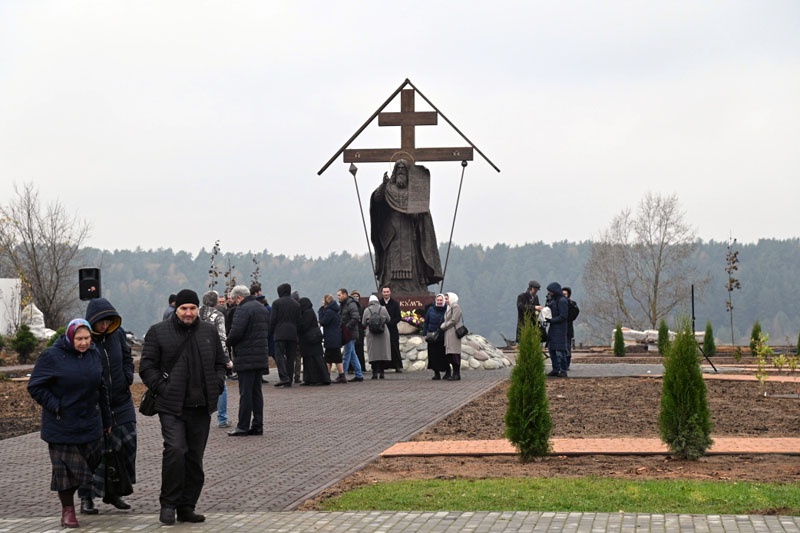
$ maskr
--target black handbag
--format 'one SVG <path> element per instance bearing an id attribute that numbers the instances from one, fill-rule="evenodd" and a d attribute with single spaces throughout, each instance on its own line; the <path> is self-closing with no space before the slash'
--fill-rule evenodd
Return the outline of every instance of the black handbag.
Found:
<path id="1" fill-rule="evenodd" d="M 425 341 L 431 343 L 439 342 L 441 330 L 437 329 L 427 333 L 425 337 Z"/>
<path id="2" fill-rule="evenodd" d="M 469 331 L 466 326 L 462 324 L 462 325 L 458 327 L 455 331 L 457 338 L 461 339 L 469 333 Z"/>
<path id="3" fill-rule="evenodd" d="M 142 395 L 139 407 L 139 411 L 142 415 L 147 416 L 152 416 L 156 414 L 156 395 L 152 393 L 148 388 Z"/>
<path id="4" fill-rule="evenodd" d="M 132 494 L 133 490 L 132 484 L 125 464 L 124 452 L 121 450 L 114 450 L 111 444 L 109 437 L 104 436 L 105 444 L 103 458 L 105 469 L 105 483 L 104 487 L 106 499 L 126 496 Z"/>

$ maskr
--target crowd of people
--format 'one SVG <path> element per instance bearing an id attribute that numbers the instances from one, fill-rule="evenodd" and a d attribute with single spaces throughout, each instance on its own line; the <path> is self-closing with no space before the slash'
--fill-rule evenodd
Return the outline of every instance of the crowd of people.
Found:
<path id="1" fill-rule="evenodd" d="M 526 322 L 529 321 L 540 328 L 540 340 L 548 350 L 552 368 L 547 377 L 567 378 L 571 363 L 572 349 L 574 342 L 574 327 L 573 322 L 577 318 L 579 311 L 577 304 L 571 297 L 573 292 L 570 287 L 563 287 L 557 282 L 548 283 L 545 307 L 540 304 L 538 293 L 541 288 L 540 282 L 531 279 L 526 290 L 519 295 L 516 302 L 518 314 L 516 334 L 516 342 L 519 342 L 522 329 Z"/>
<path id="2" fill-rule="evenodd" d="M 385 371 L 402 372 L 398 325 L 401 320 L 400 306 L 387 286 L 369 296 L 367 306 L 362 306 L 360 293 L 342 288 L 323 297 L 319 309 L 285 282 L 277 287 L 277 297 L 271 305 L 258 284 L 234 286 L 224 297 L 212 290 L 200 297 L 189 288 L 168 296 L 169 307 L 145 335 L 138 375 L 154 399 L 163 441 L 159 521 L 164 524 L 203 522 L 206 518 L 195 509 L 204 484 L 203 457 L 215 411 L 219 428 L 231 427 L 227 417 L 227 378 L 238 379 L 239 401 L 238 418 L 228 435 L 234 437 L 262 435 L 264 429 L 263 376 L 269 373 L 269 358 L 274 359 L 279 379 L 274 387 L 316 386 L 363 381 L 368 362 L 372 380 L 385 379 Z M 57 492 L 62 507 L 61 527 L 78 528 L 74 493 L 80 497 L 79 514 L 98 514 L 95 497 L 119 509 L 131 509 L 122 496 L 106 484 L 106 461 L 113 452 L 131 484 L 136 483 L 136 415 L 130 389 L 134 376 L 133 358 L 119 314 L 107 299 L 91 299 L 85 318 L 70 320 L 63 335 L 38 358 L 27 389 L 42 408 L 42 439 L 47 442 L 52 466 L 51 489 Z M 527 290 L 517 298 L 518 318 L 517 335 L 526 321 L 546 316 L 544 337 L 553 366 L 549 376 L 566 377 L 569 369 L 577 304 L 571 300 L 571 289 L 556 282 L 548 284 L 546 307 L 538 302 L 539 282 L 531 281 Z M 428 368 L 434 372 L 433 380 L 460 381 L 462 340 L 466 330 L 457 293 L 437 294 L 425 312 L 422 332 L 428 345 Z"/>

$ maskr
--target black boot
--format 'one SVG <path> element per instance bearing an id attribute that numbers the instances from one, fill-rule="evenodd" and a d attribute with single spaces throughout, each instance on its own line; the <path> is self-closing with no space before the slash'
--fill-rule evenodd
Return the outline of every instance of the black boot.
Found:
<path id="1" fill-rule="evenodd" d="M 201 514 L 196 513 L 191 507 L 179 507 L 177 510 L 177 521 L 181 522 L 198 523 L 205 521 L 205 516 Z"/>
<path id="2" fill-rule="evenodd" d="M 90 496 L 85 498 L 81 498 L 81 502 L 80 511 L 81 514 L 93 515 L 98 514 L 98 510 L 95 506 L 92 498 Z"/>
<path id="3" fill-rule="evenodd" d="M 118 496 L 106 496 L 103 498 L 103 502 L 112 505 L 118 509 L 123 510 L 127 510 L 131 509 L 131 505 L 124 500 Z"/>
<path id="4" fill-rule="evenodd" d="M 435 372 L 433 377 L 432 380 L 441 380 L 441 376 L 439 371 L 437 370 L 438 371 L 433 371 Z"/>

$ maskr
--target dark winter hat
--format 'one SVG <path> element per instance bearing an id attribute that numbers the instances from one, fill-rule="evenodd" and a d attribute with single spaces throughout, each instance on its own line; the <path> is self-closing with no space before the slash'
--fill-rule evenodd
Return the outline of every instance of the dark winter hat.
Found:
<path id="1" fill-rule="evenodd" d="M 541 288 L 541 286 L 539 282 L 535 280 L 530 280 L 528 286 L 529 288 L 533 288 L 537 289 L 537 290 Z"/>
<path id="2" fill-rule="evenodd" d="M 175 306 L 178 307 L 185 304 L 193 304 L 199 307 L 200 303 L 197 293 L 189 289 L 182 289 L 176 296 Z"/>

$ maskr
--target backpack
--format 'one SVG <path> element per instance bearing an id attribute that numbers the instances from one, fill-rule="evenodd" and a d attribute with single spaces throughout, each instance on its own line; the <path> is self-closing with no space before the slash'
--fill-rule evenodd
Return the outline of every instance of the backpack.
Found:
<path id="1" fill-rule="evenodd" d="M 383 317 L 378 313 L 372 313 L 368 321 L 368 327 L 369 331 L 373 334 L 382 334 L 384 331 L 384 326 L 385 322 Z"/>
<path id="2" fill-rule="evenodd" d="M 577 319 L 580 312 L 579 308 L 576 302 L 572 299 L 568 299 L 568 322 L 572 322 Z"/>

